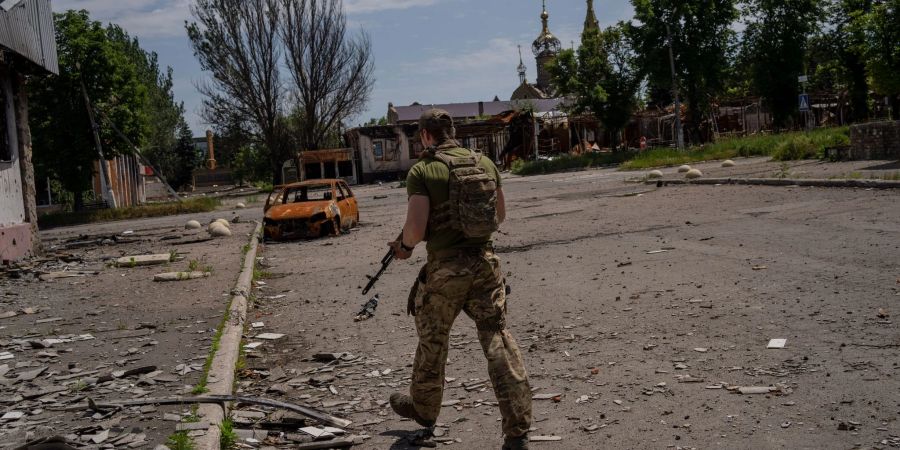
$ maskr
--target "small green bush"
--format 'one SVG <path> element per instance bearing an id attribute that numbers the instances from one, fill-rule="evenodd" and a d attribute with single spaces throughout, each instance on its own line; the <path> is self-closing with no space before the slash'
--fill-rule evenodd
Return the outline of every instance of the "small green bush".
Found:
<path id="1" fill-rule="evenodd" d="M 621 170 L 639 170 L 656 167 L 674 166 L 696 162 L 728 159 L 740 157 L 771 156 L 778 161 L 815 158 L 823 158 L 826 148 L 850 145 L 849 127 L 819 129 L 809 132 L 794 132 L 778 134 L 769 134 L 723 139 L 716 142 L 697 147 L 692 147 L 682 152 L 671 148 L 656 148 L 645 151 L 621 165 Z"/>
<path id="2" fill-rule="evenodd" d="M 817 158 L 820 150 L 824 151 L 824 148 L 817 145 L 809 138 L 805 136 L 800 136 L 780 142 L 776 147 L 772 156 L 775 161 L 789 161 L 807 159 Z"/>
<path id="3" fill-rule="evenodd" d="M 194 450 L 194 444 L 191 438 L 187 434 L 186 432 L 180 432 L 170 436 L 167 441 L 166 446 L 173 450 Z"/>

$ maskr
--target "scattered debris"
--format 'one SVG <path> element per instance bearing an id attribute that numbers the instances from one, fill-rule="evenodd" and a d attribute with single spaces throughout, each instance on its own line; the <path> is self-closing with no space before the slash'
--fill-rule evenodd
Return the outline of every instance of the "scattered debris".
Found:
<path id="1" fill-rule="evenodd" d="M 781 349 L 785 348 L 787 340 L 788 339 L 771 339 L 767 345 L 767 349 Z"/>
<path id="2" fill-rule="evenodd" d="M 96 271 L 62 271 L 60 272 L 53 272 L 43 273 L 39 275 L 39 279 L 46 282 L 49 281 L 53 281 L 58 279 L 71 278 L 85 277 L 90 276 L 94 276 L 100 274 Z"/>
<path id="3" fill-rule="evenodd" d="M 141 255 L 127 256 L 117 259 L 116 264 L 117 267 L 133 267 L 157 265 L 170 263 L 175 259 L 172 254 L 154 254 L 152 255 Z"/>
<path id="4" fill-rule="evenodd" d="M 752 386 L 750 387 L 738 387 L 736 391 L 743 395 L 751 395 L 768 394 L 774 392 L 778 390 L 777 388 L 765 387 L 756 387 Z"/>
<path id="5" fill-rule="evenodd" d="M 352 421 L 333 416 L 309 407 L 274 400 L 259 398 L 228 395 L 211 395 L 199 397 L 181 397 L 153 398 L 101 403 L 89 400 L 87 404 L 75 405 L 63 408 L 64 411 L 76 411 L 89 409 L 94 410 L 113 410 L 131 406 L 154 405 L 222 404 L 236 402 L 287 410 L 324 423 L 338 427 L 347 427 L 352 424 Z"/>
<path id="6" fill-rule="evenodd" d="M 559 393 L 551 393 L 547 394 L 537 394 L 533 395 L 532 399 L 535 400 L 552 400 L 556 399 L 561 398 L 563 394 Z"/>
<path id="7" fill-rule="evenodd" d="M 360 312 L 355 316 L 354 321 L 358 322 L 367 320 L 373 317 L 378 306 L 381 297 L 377 294 L 365 304 L 363 306 Z"/>
<path id="8" fill-rule="evenodd" d="M 172 272 L 155 275 L 153 280 L 157 282 L 170 282 L 208 278 L 212 273 L 195 271 L 193 272 Z"/>
<path id="9" fill-rule="evenodd" d="M 532 435 L 528 437 L 530 442 L 548 442 L 561 441 L 563 437 L 559 436 L 550 436 L 536 435 Z"/>
<path id="10" fill-rule="evenodd" d="M 270 340 L 277 340 L 281 339 L 286 336 L 284 335 L 286 334 L 272 333 L 265 333 L 255 336 L 255 339 Z"/>

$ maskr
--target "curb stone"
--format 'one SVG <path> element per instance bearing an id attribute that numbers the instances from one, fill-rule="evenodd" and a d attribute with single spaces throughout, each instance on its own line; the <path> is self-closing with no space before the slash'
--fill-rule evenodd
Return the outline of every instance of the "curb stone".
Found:
<path id="1" fill-rule="evenodd" d="M 210 395 L 232 395 L 235 368 L 239 355 L 240 345 L 246 320 L 248 301 L 247 297 L 251 291 L 251 285 L 262 224 L 258 223 L 249 241 L 250 247 L 244 258 L 243 267 L 232 293 L 228 322 L 224 325 L 218 348 L 213 358 L 208 376 L 209 380 L 207 387 Z M 198 411 L 201 420 L 210 424 L 205 435 L 196 438 L 194 442 L 196 450 L 220 450 L 221 432 L 219 426 L 225 418 L 228 405 L 206 404 L 199 406 Z"/>
<path id="2" fill-rule="evenodd" d="M 870 180 L 842 179 L 781 179 L 769 178 L 747 179 L 723 178 L 709 178 L 694 180 L 657 180 L 647 181 L 646 184 L 655 184 L 659 186 L 674 185 L 753 185 L 785 187 L 789 186 L 812 187 L 841 188 L 863 188 L 886 189 L 900 189 L 900 181 Z"/>

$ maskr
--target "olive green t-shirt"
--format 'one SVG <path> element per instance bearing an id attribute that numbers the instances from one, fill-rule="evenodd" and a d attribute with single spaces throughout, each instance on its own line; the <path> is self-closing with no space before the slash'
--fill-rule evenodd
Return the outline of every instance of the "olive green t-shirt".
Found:
<path id="1" fill-rule="evenodd" d="M 418 195 L 425 195 L 429 197 L 432 214 L 438 206 L 449 200 L 449 185 L 450 171 L 448 166 L 425 153 L 422 158 L 411 168 L 407 175 L 407 190 L 409 196 Z M 491 237 L 466 239 L 461 231 L 450 229 L 438 232 L 433 232 L 429 229 L 426 236 L 428 253 L 455 248 L 480 247 L 491 243 Z M 496 166 L 488 157 L 482 156 L 479 164 L 485 169 L 487 173 L 495 178 L 498 190 L 501 186 L 501 176 Z M 462 148 L 455 147 L 444 150 L 437 150 L 455 157 L 463 157 L 469 155 L 469 150 Z"/>

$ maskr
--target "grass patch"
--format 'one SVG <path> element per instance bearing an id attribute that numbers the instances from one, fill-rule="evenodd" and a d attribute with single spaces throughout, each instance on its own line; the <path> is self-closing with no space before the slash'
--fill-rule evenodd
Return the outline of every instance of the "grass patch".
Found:
<path id="1" fill-rule="evenodd" d="M 724 139 L 717 142 L 697 147 L 692 147 L 683 152 L 669 148 L 655 148 L 641 153 L 621 165 L 621 170 L 639 170 L 655 167 L 674 166 L 703 161 L 729 159 L 737 157 L 770 156 L 777 161 L 824 158 L 826 148 L 850 145 L 849 127 L 820 129 L 809 132 L 797 132 L 769 135 L 761 135 Z"/>
<path id="2" fill-rule="evenodd" d="M 188 269 L 189 272 L 196 272 L 200 271 L 209 273 L 213 273 L 213 266 L 202 261 L 194 259 L 189 262 Z"/>
<path id="3" fill-rule="evenodd" d="M 236 443 L 238 439 L 237 434 L 235 433 L 231 419 L 226 419 L 219 425 L 220 433 L 220 448 L 224 450 L 232 448 Z"/>
<path id="4" fill-rule="evenodd" d="M 194 450 L 194 444 L 192 439 L 188 436 L 187 432 L 180 432 L 174 434 L 169 437 L 166 446 L 173 450 Z"/>
<path id="5" fill-rule="evenodd" d="M 273 277 L 273 274 L 261 267 L 257 261 L 254 265 L 253 273 L 252 277 L 252 281 L 256 281 L 269 279 Z"/>
<path id="6" fill-rule="evenodd" d="M 512 173 L 523 176 L 544 174 L 560 172 L 569 170 L 582 169 L 620 164 L 632 158 L 635 153 L 624 151 L 620 151 L 609 153 L 591 153 L 579 156 L 563 155 L 551 160 L 542 160 L 525 162 L 520 160 L 515 161 L 511 168 Z"/>
<path id="7" fill-rule="evenodd" d="M 212 198 L 197 198 L 181 202 L 163 203 L 124 208 L 47 214 L 38 218 L 39 227 L 43 229 L 91 223 L 104 222 L 166 216 L 213 211 L 221 205 L 220 200 Z"/>
<path id="8" fill-rule="evenodd" d="M 230 311 L 232 303 L 231 298 L 227 303 L 225 312 L 222 319 L 217 328 L 211 344 L 210 350 L 203 367 L 203 371 L 197 385 L 193 388 L 191 392 L 196 395 L 202 394 L 208 392 L 208 388 L 207 387 L 209 372 L 215 356 L 219 348 L 225 325 L 230 319 Z"/>

